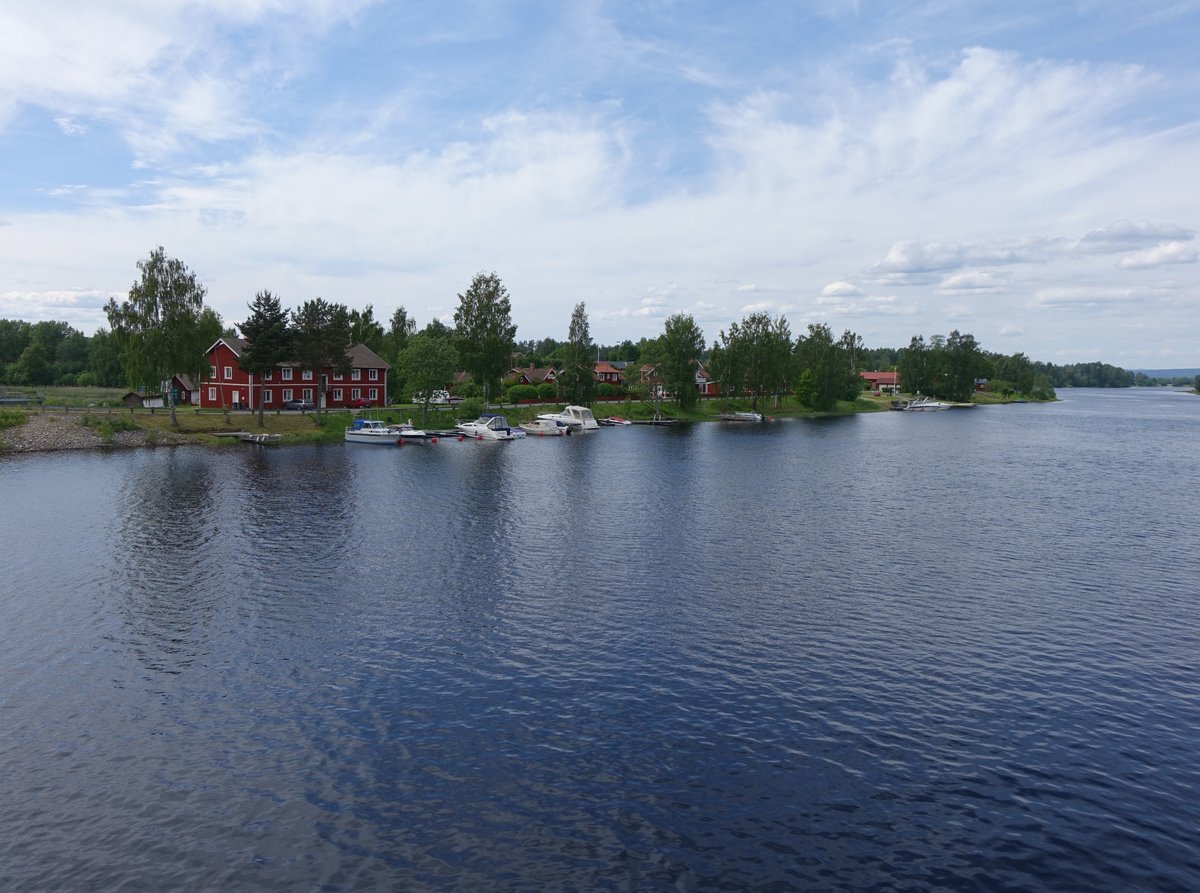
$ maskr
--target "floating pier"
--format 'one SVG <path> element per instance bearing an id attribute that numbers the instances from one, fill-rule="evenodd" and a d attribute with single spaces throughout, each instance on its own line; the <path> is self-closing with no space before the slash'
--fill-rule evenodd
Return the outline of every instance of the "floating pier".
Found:
<path id="1" fill-rule="evenodd" d="M 210 436 L 221 438 L 227 437 L 235 439 L 241 442 L 250 443 L 272 445 L 278 445 L 281 441 L 281 435 L 277 434 L 259 433 L 254 433 L 243 431 L 239 431 L 229 432 L 222 431 L 218 432 L 208 432 Z"/>

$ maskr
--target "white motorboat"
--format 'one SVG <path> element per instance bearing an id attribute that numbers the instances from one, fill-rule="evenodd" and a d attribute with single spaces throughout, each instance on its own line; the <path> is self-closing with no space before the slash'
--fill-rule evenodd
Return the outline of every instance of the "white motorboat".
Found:
<path id="1" fill-rule="evenodd" d="M 561 436 L 570 434 L 572 429 L 565 422 L 542 418 L 537 418 L 530 422 L 521 423 L 520 428 L 530 436 Z"/>
<path id="2" fill-rule="evenodd" d="M 597 420 L 600 425 L 606 427 L 611 427 L 628 426 L 633 425 L 631 421 L 622 417 L 610 417 L 606 418 L 602 418 Z"/>
<path id="3" fill-rule="evenodd" d="M 924 412 L 943 411 L 951 408 L 951 404 L 933 399 L 928 397 L 920 397 L 909 401 L 900 407 L 902 411 L 913 412 Z"/>
<path id="4" fill-rule="evenodd" d="M 759 413 L 750 411 L 738 411 L 740 412 L 724 413 L 719 417 L 724 421 L 747 422 L 763 422 L 763 415 Z"/>
<path id="5" fill-rule="evenodd" d="M 495 414 L 483 414 L 477 420 L 465 422 L 458 422 L 455 427 L 466 436 L 481 440 L 511 440 L 524 435 L 523 431 L 511 427 L 504 416 Z"/>
<path id="6" fill-rule="evenodd" d="M 427 436 L 426 432 L 413 427 L 411 422 L 394 425 L 390 425 L 376 419 L 355 419 L 351 425 L 345 428 L 344 438 L 346 442 L 374 444 L 395 445 L 407 440 L 424 440 Z"/>
<path id="7" fill-rule="evenodd" d="M 552 421 L 560 421 L 568 425 L 575 431 L 582 431 L 599 430 L 600 425 L 592 414 L 591 410 L 585 407 L 576 405 L 566 405 L 561 412 L 539 414 L 537 418 Z"/>

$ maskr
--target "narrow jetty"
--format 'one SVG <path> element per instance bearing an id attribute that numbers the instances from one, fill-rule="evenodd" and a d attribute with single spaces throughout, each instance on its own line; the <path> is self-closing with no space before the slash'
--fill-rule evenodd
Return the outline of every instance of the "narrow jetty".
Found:
<path id="1" fill-rule="evenodd" d="M 241 442 L 258 444 L 277 445 L 281 442 L 281 434 L 256 433 L 241 431 L 235 431 L 231 432 L 223 431 L 206 432 L 211 436 L 219 438 L 232 438 Z"/>

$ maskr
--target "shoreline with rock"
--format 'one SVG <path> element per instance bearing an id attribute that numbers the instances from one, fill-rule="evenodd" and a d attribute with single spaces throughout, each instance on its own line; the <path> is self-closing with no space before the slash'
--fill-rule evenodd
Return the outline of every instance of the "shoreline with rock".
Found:
<path id="1" fill-rule="evenodd" d="M 105 438 L 95 429 L 81 424 L 80 416 L 60 415 L 45 413 L 30 413 L 23 424 L 0 429 L 0 454 L 72 451 L 76 450 L 170 446 L 197 444 L 197 440 L 187 435 L 168 432 L 142 430 L 113 432 L 110 438 Z"/>

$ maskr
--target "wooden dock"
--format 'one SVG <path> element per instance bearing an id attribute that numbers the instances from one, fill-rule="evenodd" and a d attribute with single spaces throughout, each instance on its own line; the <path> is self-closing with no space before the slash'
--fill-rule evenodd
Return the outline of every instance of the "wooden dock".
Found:
<path id="1" fill-rule="evenodd" d="M 254 433 L 243 431 L 234 431 L 232 432 L 221 431 L 217 432 L 207 432 L 211 436 L 221 438 L 230 437 L 242 442 L 258 444 L 277 445 L 281 442 L 281 435 L 277 434 L 258 433 Z"/>

